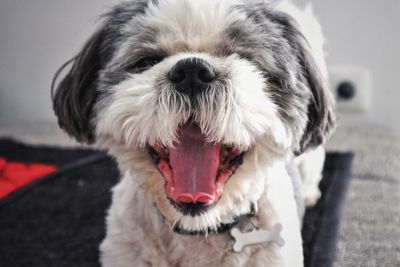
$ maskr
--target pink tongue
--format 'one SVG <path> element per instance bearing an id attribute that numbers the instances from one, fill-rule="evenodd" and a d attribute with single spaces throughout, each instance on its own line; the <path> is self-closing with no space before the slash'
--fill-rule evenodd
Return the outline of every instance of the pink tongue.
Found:
<path id="1" fill-rule="evenodd" d="M 179 130 L 179 143 L 174 144 L 175 148 L 170 150 L 170 163 L 173 174 L 173 180 L 175 189 L 173 195 L 174 200 L 185 203 L 198 203 L 209 204 L 213 202 L 216 197 L 216 178 L 220 160 L 220 144 L 209 143 L 205 141 L 205 137 L 197 125 L 192 123 L 184 126 Z"/>

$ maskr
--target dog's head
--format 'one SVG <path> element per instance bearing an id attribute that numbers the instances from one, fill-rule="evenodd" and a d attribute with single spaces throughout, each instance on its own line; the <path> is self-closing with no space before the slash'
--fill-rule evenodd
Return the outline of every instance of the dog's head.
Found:
<path id="1" fill-rule="evenodd" d="M 139 0 L 120 4 L 107 14 L 101 28 L 91 37 L 82 50 L 72 61 L 71 69 L 58 85 L 53 99 L 60 126 L 79 141 L 97 144 L 110 150 L 117 159 L 123 172 L 128 172 L 144 197 L 154 202 L 167 221 L 183 232 L 201 232 L 220 229 L 234 222 L 238 216 L 249 213 L 252 203 L 256 203 L 264 189 L 264 167 L 273 161 L 320 145 L 333 128 L 334 122 L 333 108 L 330 96 L 307 42 L 291 17 L 260 1 L 166 0 Z"/>

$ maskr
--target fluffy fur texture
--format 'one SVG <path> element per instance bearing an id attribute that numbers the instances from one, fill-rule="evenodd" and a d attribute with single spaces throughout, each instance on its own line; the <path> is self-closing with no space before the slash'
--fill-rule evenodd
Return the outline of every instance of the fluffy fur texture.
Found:
<path id="1" fill-rule="evenodd" d="M 105 16 L 103 24 L 74 59 L 70 70 L 58 85 L 53 97 L 54 107 L 60 126 L 77 139 L 107 149 L 117 159 L 123 176 L 120 183 L 113 189 L 113 201 L 107 220 L 107 236 L 101 246 L 102 266 L 302 266 L 302 247 L 299 221 L 292 183 L 285 166 L 287 160 L 308 150 L 297 162 L 304 180 L 312 189 L 304 189 L 308 204 L 315 202 L 318 197 L 317 187 L 322 165 L 314 166 L 306 163 L 308 158 L 323 163 L 322 150 L 311 151 L 323 143 L 334 127 L 335 122 L 331 97 L 325 83 L 326 74 L 322 50 L 322 37 L 319 24 L 313 19 L 310 7 L 304 13 L 285 1 L 275 6 L 262 1 L 195 0 L 136 0 L 119 4 Z M 209 142 L 233 146 L 244 152 L 243 162 L 223 187 L 222 195 L 213 205 L 196 215 L 185 214 L 168 199 L 165 190 L 165 180 L 147 151 L 148 147 L 160 146 L 172 149 L 179 141 L 178 128 L 189 120 L 195 122 Z M 167 75 L 180 60 L 194 57 L 204 60 L 216 70 L 217 78 L 194 99 L 177 91 Z M 214 233 L 237 222 L 239 217 L 238 227 L 243 231 L 255 228 L 270 228 L 276 223 L 281 223 L 286 244 L 282 249 L 271 243 L 252 246 L 237 254 L 232 251 L 233 241 L 228 233 Z M 177 227 L 183 233 L 198 233 L 197 237 L 173 232 Z"/>

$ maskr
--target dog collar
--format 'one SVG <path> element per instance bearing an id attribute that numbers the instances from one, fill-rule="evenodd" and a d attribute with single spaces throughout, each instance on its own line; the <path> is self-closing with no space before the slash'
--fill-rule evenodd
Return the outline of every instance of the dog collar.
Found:
<path id="1" fill-rule="evenodd" d="M 242 232 L 239 228 L 240 224 L 244 223 L 244 218 L 248 219 L 255 216 L 257 214 L 257 210 L 256 206 L 253 202 L 250 207 L 250 212 L 247 214 L 236 218 L 232 223 L 226 224 L 221 224 L 217 230 L 210 230 L 206 232 L 200 231 L 189 231 L 181 229 L 179 226 L 175 226 L 173 229 L 175 233 L 186 235 L 197 235 L 218 234 L 226 233 L 228 231 L 234 242 L 231 249 L 235 252 L 241 252 L 244 247 L 253 245 L 257 245 L 265 243 L 274 242 L 280 247 L 284 246 L 285 242 L 281 235 L 281 232 L 283 228 L 281 224 L 277 223 L 271 230 L 258 229 L 255 227 L 251 230 L 247 232 Z"/>

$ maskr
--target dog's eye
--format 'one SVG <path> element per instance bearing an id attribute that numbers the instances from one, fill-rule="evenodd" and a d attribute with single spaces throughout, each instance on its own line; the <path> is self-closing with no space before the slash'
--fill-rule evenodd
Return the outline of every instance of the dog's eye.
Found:
<path id="1" fill-rule="evenodd" d="M 157 64 L 162 61 L 162 58 L 160 57 L 155 56 L 153 57 L 146 57 L 141 59 L 137 62 L 134 64 L 130 65 L 126 68 L 127 70 L 128 71 L 134 73 L 140 73 L 147 70 L 153 66 Z"/>

